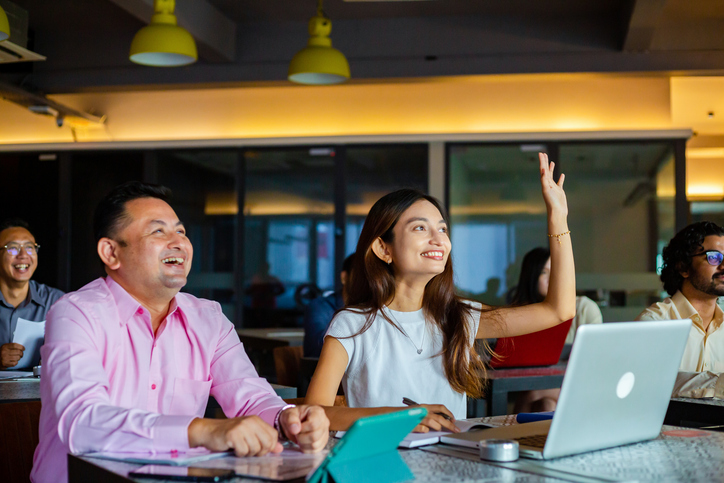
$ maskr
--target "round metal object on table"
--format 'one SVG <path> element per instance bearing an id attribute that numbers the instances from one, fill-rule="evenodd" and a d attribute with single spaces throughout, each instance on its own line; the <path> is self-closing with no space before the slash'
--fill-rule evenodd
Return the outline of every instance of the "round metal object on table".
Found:
<path id="1" fill-rule="evenodd" d="M 518 441 L 497 439 L 489 439 L 479 441 L 480 457 L 483 460 L 499 462 L 510 462 L 518 460 L 519 456 L 519 446 Z"/>

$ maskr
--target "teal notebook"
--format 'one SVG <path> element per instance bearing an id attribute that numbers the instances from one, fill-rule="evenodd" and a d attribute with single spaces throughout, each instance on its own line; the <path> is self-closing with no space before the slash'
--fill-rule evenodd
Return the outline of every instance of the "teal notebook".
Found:
<path id="1" fill-rule="evenodd" d="M 345 483 L 349 482 L 370 483 L 392 483 L 415 479 L 413 474 L 398 453 L 397 446 L 422 420 L 428 414 L 425 408 L 412 408 L 407 410 L 363 418 L 354 423 L 339 442 L 335 445 L 316 471 L 307 478 L 308 483 Z"/>

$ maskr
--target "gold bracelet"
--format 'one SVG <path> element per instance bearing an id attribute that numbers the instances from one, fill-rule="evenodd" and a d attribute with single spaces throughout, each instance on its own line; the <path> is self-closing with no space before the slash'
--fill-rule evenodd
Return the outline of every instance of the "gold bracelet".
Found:
<path id="1" fill-rule="evenodd" d="M 551 238 L 555 237 L 558 240 L 559 246 L 561 243 L 560 237 L 567 235 L 571 233 L 570 230 L 566 231 L 566 232 L 558 234 L 548 234 L 548 237 Z"/>

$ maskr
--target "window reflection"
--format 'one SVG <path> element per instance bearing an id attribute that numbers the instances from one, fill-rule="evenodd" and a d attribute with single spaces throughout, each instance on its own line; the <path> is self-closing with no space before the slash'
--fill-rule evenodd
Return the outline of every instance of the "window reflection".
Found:
<path id="1" fill-rule="evenodd" d="M 428 187 L 428 148 L 426 144 L 411 144 L 409 145 L 363 146 L 348 147 L 347 151 L 346 174 L 346 208 L 347 220 L 346 227 L 345 256 L 354 252 L 366 216 L 373 204 L 384 195 L 401 188 L 415 188 L 427 193 Z"/>
<path id="2" fill-rule="evenodd" d="M 320 288 L 331 283 L 334 263 L 333 217 L 334 213 L 334 182 L 335 150 L 331 148 L 294 148 L 280 149 L 249 150 L 244 153 L 245 170 L 244 311 L 244 327 L 300 326 L 304 306 L 321 292 Z"/>
<path id="3" fill-rule="evenodd" d="M 157 170 L 158 182 L 173 190 L 172 206 L 187 229 L 187 234 L 194 248 L 194 258 L 187 284 L 183 290 L 198 296 L 219 302 L 225 315 L 234 322 L 236 315 L 234 282 L 235 260 L 234 251 L 237 206 L 236 199 L 236 175 L 239 156 L 235 150 L 186 150 L 182 151 L 162 151 L 157 154 Z"/>
<path id="4" fill-rule="evenodd" d="M 674 175 L 672 142 L 606 142 L 602 143 L 554 143 L 531 145 L 508 144 L 496 145 L 454 145 L 449 152 L 451 232 L 457 286 L 463 294 L 487 303 L 498 303 L 506 300 L 517 279 L 523 255 L 534 247 L 548 245 L 545 207 L 540 192 L 537 151 L 545 149 L 556 154 L 558 168 L 567 175 L 565 185 L 570 211 L 569 222 L 574 242 L 578 291 L 600 302 L 605 320 L 632 320 L 649 301 L 659 295 L 660 283 L 656 274 L 656 261 L 662 247 L 674 235 Z"/>

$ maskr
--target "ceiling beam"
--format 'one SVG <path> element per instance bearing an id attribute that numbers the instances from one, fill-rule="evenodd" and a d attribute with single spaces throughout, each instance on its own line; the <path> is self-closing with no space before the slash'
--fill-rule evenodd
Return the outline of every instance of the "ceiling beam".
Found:
<path id="1" fill-rule="evenodd" d="M 236 23 L 221 12 L 209 2 L 205 0 L 177 0 L 175 11 L 179 25 L 189 31 L 196 41 L 200 57 L 211 62 L 233 62 L 236 57 L 236 35 L 237 27 Z M 154 11 L 154 0 L 109 0 L 145 23 L 149 23 Z"/>
<path id="2" fill-rule="evenodd" d="M 657 25 L 657 24 L 667 0 L 631 0 L 626 6 L 624 13 L 623 24 L 624 23 L 622 49 L 625 52 L 645 52 L 650 50 Z"/>

